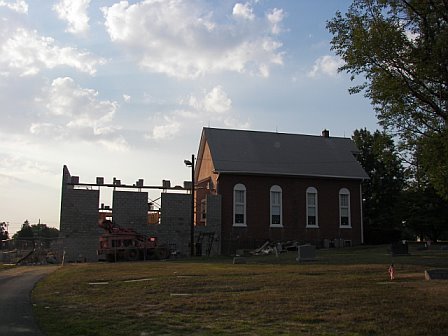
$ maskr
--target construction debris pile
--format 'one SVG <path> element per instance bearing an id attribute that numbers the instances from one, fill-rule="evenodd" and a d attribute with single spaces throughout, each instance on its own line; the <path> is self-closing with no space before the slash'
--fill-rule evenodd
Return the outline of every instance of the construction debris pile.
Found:
<path id="1" fill-rule="evenodd" d="M 278 254 L 287 252 L 288 251 L 297 251 L 299 245 L 297 241 L 276 242 L 272 242 L 268 240 L 263 244 L 263 245 L 256 249 L 250 252 L 251 255 L 265 255 L 274 254 L 278 255 Z"/>
<path id="2" fill-rule="evenodd" d="M 34 239 L 26 240 L 14 240 L 12 239 L 7 242 L 5 240 L 0 253 L 0 261 L 4 263 L 20 265 L 32 265 L 55 264 L 61 263 L 62 259 L 62 246 L 56 241 Z"/>

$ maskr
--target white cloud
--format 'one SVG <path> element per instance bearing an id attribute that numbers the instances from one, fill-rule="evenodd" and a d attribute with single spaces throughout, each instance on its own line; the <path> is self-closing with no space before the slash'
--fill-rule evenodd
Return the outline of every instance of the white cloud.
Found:
<path id="1" fill-rule="evenodd" d="M 45 115 L 41 115 L 39 120 L 31 125 L 29 130 L 32 135 L 37 135 L 44 138 L 49 138 L 61 140 L 72 139 L 78 139 L 100 143 L 108 148 L 114 148 L 120 150 L 127 147 L 126 140 L 116 133 L 120 128 L 112 124 L 115 114 L 118 109 L 118 103 L 114 101 L 102 100 L 98 99 L 98 92 L 92 89 L 83 88 L 76 84 L 73 79 L 69 77 L 54 79 L 50 86 L 46 88 L 44 94 L 37 101 L 46 111 Z"/>
<path id="2" fill-rule="evenodd" d="M 68 77 L 58 78 L 53 81 L 49 90 L 47 108 L 49 112 L 54 115 L 63 115 L 73 117 L 81 117 L 95 120 L 102 119 L 109 121 L 115 112 L 118 106 L 116 102 L 98 100 L 98 92 L 92 89 L 88 89 L 82 88 L 76 84 L 72 78 Z"/>
<path id="3" fill-rule="evenodd" d="M 254 20 L 255 16 L 251 7 L 249 3 L 241 4 L 243 3 L 236 3 L 233 8 L 233 12 L 232 13 L 234 17 L 241 18 L 249 20 Z"/>
<path id="4" fill-rule="evenodd" d="M 232 101 L 221 85 L 217 85 L 209 91 L 204 91 L 202 95 L 191 95 L 179 101 L 180 108 L 168 114 L 163 114 L 159 113 L 150 120 L 152 127 L 146 138 L 156 140 L 162 140 L 179 136 L 181 132 L 187 132 L 189 127 L 196 128 L 211 123 L 215 126 L 238 127 L 248 128 L 249 124 L 247 121 L 243 122 L 236 112 L 232 112 Z"/>
<path id="5" fill-rule="evenodd" d="M 129 146 L 126 140 L 121 136 L 120 136 L 113 139 L 101 139 L 97 142 L 110 151 L 121 152 L 125 152 L 129 150 Z"/>
<path id="6" fill-rule="evenodd" d="M 23 0 L 16 0 L 15 2 L 9 1 L 0 0 L 0 7 L 5 7 L 22 14 L 27 14 L 28 12 L 28 4 Z"/>
<path id="7" fill-rule="evenodd" d="M 17 142 L 12 138 L 8 138 L 6 139 L 1 139 L 4 148 L 0 148 L 0 185 L 5 184 L 5 185 L 14 183 L 18 183 L 27 181 L 39 182 L 36 178 L 37 176 L 47 178 L 53 176 L 54 173 L 47 163 L 20 152 L 18 150 L 23 143 L 21 140 Z M 38 145 L 27 143 L 28 148 L 31 148 L 37 152 Z"/>
<path id="8" fill-rule="evenodd" d="M 20 76 L 24 76 L 35 75 L 43 69 L 51 69 L 60 66 L 67 66 L 92 75 L 96 72 L 96 66 L 106 63 L 104 59 L 96 57 L 87 52 L 78 50 L 71 47 L 61 47 L 57 46 L 53 38 L 41 36 L 35 31 L 31 31 L 23 28 L 18 28 L 10 33 L 7 29 L 3 29 L 0 33 L 0 72 L 9 74 L 13 71 L 17 71 Z"/>
<path id="9" fill-rule="evenodd" d="M 248 121 L 242 121 L 241 119 L 230 116 L 224 120 L 224 126 L 228 128 L 249 129 L 250 127 L 250 122 Z"/>
<path id="10" fill-rule="evenodd" d="M 20 169 L 20 175 L 24 176 L 29 175 L 49 174 L 52 171 L 48 167 L 41 163 L 28 159 L 26 159 L 20 155 L 10 155 L 3 153 L 2 158 L 0 161 L 0 166 L 2 170 L 6 173 L 11 172 L 17 172 L 18 169 Z M 19 178 L 18 174 L 13 176 Z"/>
<path id="11" fill-rule="evenodd" d="M 48 122 L 35 122 L 37 123 L 32 123 L 29 129 L 30 133 L 37 136 L 42 137 L 51 138 L 57 140 L 63 140 L 66 136 L 67 132 L 64 126 Z"/>
<path id="12" fill-rule="evenodd" d="M 267 13 L 267 16 L 266 14 L 268 20 L 271 25 L 271 30 L 274 35 L 281 33 L 282 30 L 280 25 L 284 17 L 284 11 L 281 9 L 274 8 L 274 9 Z"/>
<path id="13" fill-rule="evenodd" d="M 154 126 L 151 131 L 146 137 L 148 139 L 158 140 L 162 140 L 173 137 L 179 133 L 181 126 L 180 122 L 175 119 L 175 117 L 165 116 L 162 119 L 161 124 Z"/>
<path id="14" fill-rule="evenodd" d="M 85 33 L 89 28 L 89 18 L 87 14 L 87 10 L 90 4 L 90 0 L 61 0 L 53 6 L 53 10 L 58 14 L 59 19 L 67 21 L 68 26 L 66 31 L 74 34 Z"/>
<path id="15" fill-rule="evenodd" d="M 343 60 L 335 56 L 326 55 L 318 58 L 314 63 L 312 70 L 308 72 L 308 77 L 312 78 L 316 78 L 320 75 L 333 77 L 337 75 L 339 66 L 340 68 L 344 64 Z"/>
<path id="16" fill-rule="evenodd" d="M 230 110 L 232 103 L 231 99 L 227 95 L 227 94 L 222 87 L 218 85 L 213 88 L 210 92 L 208 92 L 202 100 L 198 100 L 196 97 L 192 96 L 190 98 L 191 106 L 197 109 L 202 109 L 208 112 L 219 114 L 222 114 Z"/>
<path id="17" fill-rule="evenodd" d="M 204 100 L 204 106 L 207 111 L 221 114 L 230 110 L 232 103 L 231 99 L 227 96 L 226 92 L 223 90 L 221 86 L 217 86 L 212 89 L 206 96 Z"/>
<path id="18" fill-rule="evenodd" d="M 201 1 L 167 0 L 146 0 L 130 5 L 128 1 L 121 1 L 109 7 L 102 8 L 105 19 L 105 26 L 112 41 L 121 45 L 138 60 L 141 67 L 151 72 L 160 73 L 179 78 L 196 78 L 205 74 L 226 71 L 268 76 L 272 65 L 283 65 L 283 54 L 280 50 L 282 45 L 273 33 L 272 23 L 264 18 L 257 18 L 248 4 L 237 4 L 233 9 L 233 16 L 226 22 L 213 22 L 213 13 L 200 7 Z M 281 15 L 277 14 L 271 14 L 273 22 L 279 23 Z M 240 18 L 244 16 L 245 20 L 235 20 L 235 16 Z"/>
<path id="19" fill-rule="evenodd" d="M 9 186 L 14 184 L 12 183 L 16 183 L 20 181 L 20 180 L 14 177 L 10 176 L 8 175 L 10 174 L 1 174 L 0 172 L 0 186 L 4 187 L 5 189 Z"/>

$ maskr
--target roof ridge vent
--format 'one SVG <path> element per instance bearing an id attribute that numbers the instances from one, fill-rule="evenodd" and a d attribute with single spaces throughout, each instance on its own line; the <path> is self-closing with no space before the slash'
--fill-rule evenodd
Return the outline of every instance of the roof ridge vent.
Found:
<path id="1" fill-rule="evenodd" d="M 321 134 L 323 136 L 321 137 L 329 138 L 330 134 L 329 130 L 325 129 L 324 129 Z"/>

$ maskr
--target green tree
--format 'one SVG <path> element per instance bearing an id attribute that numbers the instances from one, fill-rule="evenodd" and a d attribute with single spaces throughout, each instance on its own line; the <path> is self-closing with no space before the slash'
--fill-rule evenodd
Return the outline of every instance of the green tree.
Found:
<path id="1" fill-rule="evenodd" d="M 7 229 L 7 223 L 5 222 L 0 222 L 0 240 L 4 240 L 9 239 L 9 235 Z"/>
<path id="2" fill-rule="evenodd" d="M 403 168 L 392 138 L 383 132 L 375 131 L 373 134 L 366 129 L 354 130 L 353 139 L 357 146 L 360 152 L 358 159 L 369 176 L 370 179 L 363 182 L 363 213 L 365 242 L 369 244 L 376 243 L 388 243 L 399 239 L 402 226 L 402 218 L 400 213 L 397 209 L 400 202 L 400 197 L 404 184 L 404 177 Z"/>
<path id="3" fill-rule="evenodd" d="M 448 130 L 446 129 L 440 133 L 434 133 L 422 139 L 419 144 L 421 149 L 417 151 L 418 160 L 422 165 L 424 170 L 427 174 L 430 183 L 431 183 L 441 196 L 448 200 Z"/>
<path id="4" fill-rule="evenodd" d="M 34 236 L 33 231 L 30 224 L 28 220 L 25 220 L 25 221 L 22 225 L 21 229 L 14 234 L 13 237 L 15 239 L 32 239 Z"/>
<path id="5" fill-rule="evenodd" d="M 38 236 L 42 238 L 58 238 L 59 236 L 59 230 L 55 228 L 49 227 L 45 224 L 34 224 L 36 225 L 31 225 L 31 227 L 34 233 Z"/>
<path id="6" fill-rule="evenodd" d="M 49 227 L 45 224 L 40 224 L 42 223 L 30 225 L 28 220 L 26 220 L 19 231 L 17 231 L 13 238 L 18 239 L 28 239 L 36 237 L 43 238 L 58 238 L 59 234 L 59 230 L 55 228 Z"/>
<path id="7" fill-rule="evenodd" d="M 441 239 L 448 239 L 448 206 L 444 200 L 437 194 L 430 184 L 424 187 L 420 184 L 419 189 L 413 186 L 403 191 L 402 203 L 404 207 L 403 218 L 405 225 L 406 231 L 414 237 L 417 236 L 424 239 L 430 239 L 434 241 Z"/>
<path id="8" fill-rule="evenodd" d="M 363 79 L 354 86 L 348 90 L 352 93 L 364 92 L 371 100 L 380 123 L 390 134 L 399 136 L 402 146 L 418 158 L 420 166 L 439 195 L 448 200 L 448 133 L 447 129 L 448 107 L 448 2 L 444 0 L 355 0 L 344 15 L 339 12 L 327 23 L 327 27 L 333 35 L 332 48 L 346 63 L 339 69 L 350 74 L 352 79 Z M 418 149 L 424 150 L 418 153 Z"/>

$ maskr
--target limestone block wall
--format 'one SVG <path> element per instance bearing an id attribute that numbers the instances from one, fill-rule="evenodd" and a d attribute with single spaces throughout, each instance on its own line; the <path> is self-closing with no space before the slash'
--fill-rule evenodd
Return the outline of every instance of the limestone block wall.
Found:
<path id="1" fill-rule="evenodd" d="M 104 232 L 98 226 L 99 190 L 93 190 L 73 189 L 73 187 L 68 185 L 63 188 L 61 205 L 60 224 L 60 235 L 64 242 L 65 258 L 66 262 L 73 262 L 82 260 L 91 261 L 97 261 L 97 252 L 99 236 Z"/>
<path id="2" fill-rule="evenodd" d="M 190 255 L 191 202 L 191 195 L 182 193 L 161 193 L 161 224 L 153 225 L 148 224 L 148 192 L 122 191 L 114 190 L 112 207 L 113 211 L 113 220 L 119 227 L 132 228 L 141 234 L 157 237 L 159 245 L 164 243 L 184 256 Z M 98 227 L 100 195 L 100 189 L 82 189 L 64 165 L 62 182 L 60 222 L 60 237 L 63 241 L 66 262 L 87 261 L 98 261 L 97 252 L 100 237 L 105 231 Z M 196 243 L 200 232 L 213 232 L 215 238 L 211 255 L 221 254 L 221 195 L 207 195 L 207 217 L 206 226 L 200 227 L 195 227 L 195 241 Z M 202 253 L 204 256 L 206 247 L 204 244 Z"/>
<path id="3" fill-rule="evenodd" d="M 189 255 L 190 251 L 189 245 L 190 241 L 190 225 L 191 203 L 191 197 L 189 194 L 161 193 L 161 219 L 160 224 L 154 225 L 148 225 L 149 234 L 157 237 L 159 244 L 166 244 L 178 251 L 181 255 L 185 256 Z"/>
<path id="4" fill-rule="evenodd" d="M 112 206 L 113 212 L 113 222 L 120 227 L 133 229 L 139 233 L 144 234 L 148 234 L 148 193 L 146 192 L 120 191 L 114 190 L 113 195 L 113 202 Z"/>

